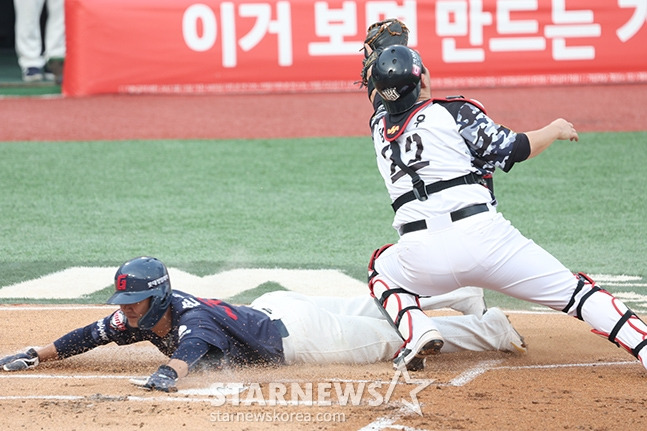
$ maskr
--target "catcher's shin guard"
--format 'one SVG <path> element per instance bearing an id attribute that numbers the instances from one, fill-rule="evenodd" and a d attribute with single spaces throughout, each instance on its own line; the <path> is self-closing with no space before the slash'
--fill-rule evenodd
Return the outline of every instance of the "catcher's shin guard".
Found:
<path id="1" fill-rule="evenodd" d="M 394 364 L 396 368 L 406 368 L 411 371 L 419 370 L 424 368 L 424 357 L 439 353 L 444 343 L 441 335 L 430 319 L 421 308 L 418 295 L 398 287 L 393 288 L 389 286 L 389 281 L 375 270 L 374 265 L 375 259 L 392 244 L 389 244 L 374 252 L 369 263 L 369 278 L 368 283 L 371 295 L 387 321 L 392 325 L 403 341 L 403 345 L 394 358 Z"/>
<path id="2" fill-rule="evenodd" d="M 594 328 L 592 332 L 605 337 L 613 343 L 624 348 L 641 361 L 644 367 L 647 368 L 647 350 L 641 352 L 647 344 L 647 325 L 630 309 L 621 301 L 605 290 L 598 287 L 590 277 L 583 273 L 576 274 L 578 281 L 577 286 L 568 305 L 561 311 L 586 322 Z"/>

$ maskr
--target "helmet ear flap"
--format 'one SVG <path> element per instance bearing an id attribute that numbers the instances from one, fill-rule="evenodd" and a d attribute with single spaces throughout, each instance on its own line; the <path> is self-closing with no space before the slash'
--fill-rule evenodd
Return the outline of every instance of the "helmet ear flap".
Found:
<path id="1" fill-rule="evenodd" d="M 161 319 L 170 305 L 172 297 L 172 293 L 170 283 L 166 283 L 156 288 L 157 292 L 151 296 L 151 299 L 148 311 L 139 319 L 138 325 L 139 329 L 148 330 L 152 329 Z"/>

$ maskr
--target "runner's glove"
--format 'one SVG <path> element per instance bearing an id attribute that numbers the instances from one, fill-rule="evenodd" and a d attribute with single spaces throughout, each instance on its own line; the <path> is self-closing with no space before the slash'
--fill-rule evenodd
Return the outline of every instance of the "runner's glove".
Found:
<path id="1" fill-rule="evenodd" d="M 4 371 L 20 371 L 35 367 L 39 364 L 40 360 L 38 355 L 35 349 L 31 348 L 25 352 L 12 355 L 0 359 L 0 365 Z"/>
<path id="2" fill-rule="evenodd" d="M 156 372 L 151 375 L 143 387 L 149 390 L 155 390 L 167 392 L 176 392 L 177 390 L 175 384 L 178 377 L 177 372 L 171 367 L 167 365 L 161 365 Z"/>

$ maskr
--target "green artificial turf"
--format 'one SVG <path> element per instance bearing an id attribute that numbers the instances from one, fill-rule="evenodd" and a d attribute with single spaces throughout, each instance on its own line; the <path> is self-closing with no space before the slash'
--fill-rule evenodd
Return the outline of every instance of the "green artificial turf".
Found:
<path id="1" fill-rule="evenodd" d="M 368 257 L 375 248 L 398 239 L 391 226 L 392 216 L 388 197 L 376 168 L 372 146 L 368 138 L 314 138 L 269 140 L 227 141 L 191 140 L 187 141 L 37 142 L 0 143 L 0 170 L 3 182 L 0 191 L 0 287 L 74 266 L 115 266 L 132 257 L 152 254 L 172 266 L 200 276 L 238 267 L 338 269 L 355 278 L 364 279 Z M 495 179 L 499 209 L 513 224 L 575 271 L 646 276 L 645 246 L 647 204 L 643 198 L 647 176 L 647 132 L 627 133 L 584 133 L 579 142 L 557 142 L 542 155 L 515 166 L 510 173 L 497 172 Z"/>

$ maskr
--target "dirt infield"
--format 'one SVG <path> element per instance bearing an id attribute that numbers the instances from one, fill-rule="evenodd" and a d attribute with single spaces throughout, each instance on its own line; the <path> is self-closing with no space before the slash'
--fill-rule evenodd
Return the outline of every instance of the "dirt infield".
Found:
<path id="1" fill-rule="evenodd" d="M 1 374 L 0 412 L 3 418 L 3 429 L 62 429 L 73 430 L 115 429 L 224 430 L 308 429 L 329 430 L 491 430 L 584 429 L 589 430 L 642 429 L 647 421 L 643 394 L 647 387 L 647 373 L 627 352 L 590 333 L 586 324 L 560 314 L 511 314 L 511 320 L 526 338 L 530 350 L 523 355 L 498 352 L 443 354 L 428 362 L 426 370 L 410 374 L 410 378 L 424 383 L 407 383 L 401 376 L 387 404 L 364 389 L 361 399 L 346 402 L 336 394 L 335 386 L 360 392 L 363 384 L 382 382 L 374 391 L 384 398 L 394 373 L 389 362 L 364 366 L 288 366 L 276 368 L 199 372 L 181 382 L 177 394 L 151 393 L 131 385 L 129 378 L 149 376 L 165 358 L 147 343 L 122 347 L 109 345 L 67 360 L 47 363 L 27 372 Z M 64 333 L 108 314 L 110 308 L 50 307 L 8 307 L 0 307 L 0 326 L 3 332 L 2 355 L 23 348 L 27 339 L 35 345 L 44 345 Z M 247 386 L 236 404 L 233 398 L 218 397 L 209 389 L 216 382 Z M 308 383 L 317 388 L 328 388 L 330 396 L 319 396 L 316 389 L 311 398 L 292 397 L 291 384 L 305 391 Z M 406 406 L 404 401 L 412 402 L 411 390 L 423 388 L 415 395 L 420 402 L 422 417 Z M 283 398 L 270 396 L 272 384 L 289 388 Z"/>
<path id="2" fill-rule="evenodd" d="M 180 139 L 184 138 L 217 139 L 314 137 L 321 136 L 369 136 L 368 119 L 372 110 L 363 92 L 352 93 L 201 96 L 147 95 L 136 96 L 112 95 L 72 99 L 60 98 L 8 98 L 0 100 L 0 116 L 7 126 L 0 128 L 0 141 L 120 140 L 125 139 Z M 643 100 L 647 97 L 647 84 L 609 86 L 539 87 L 494 89 L 440 90 L 434 93 L 434 98 L 457 94 L 477 99 L 485 105 L 490 116 L 505 125 L 519 131 L 536 129 L 560 116 L 571 120 L 579 131 L 630 131 L 647 130 Z"/>

